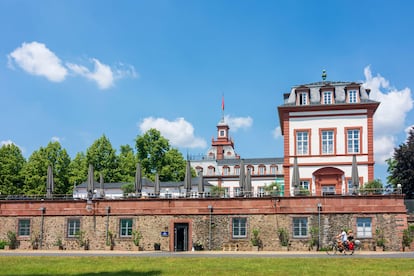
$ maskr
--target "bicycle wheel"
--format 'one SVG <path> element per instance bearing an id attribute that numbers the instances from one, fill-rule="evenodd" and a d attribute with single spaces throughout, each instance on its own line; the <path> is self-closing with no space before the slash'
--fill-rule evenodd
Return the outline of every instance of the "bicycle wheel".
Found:
<path id="1" fill-rule="evenodd" d="M 335 243 L 332 243 L 328 245 L 326 253 L 329 255 L 336 255 L 338 251 L 337 247 Z"/>

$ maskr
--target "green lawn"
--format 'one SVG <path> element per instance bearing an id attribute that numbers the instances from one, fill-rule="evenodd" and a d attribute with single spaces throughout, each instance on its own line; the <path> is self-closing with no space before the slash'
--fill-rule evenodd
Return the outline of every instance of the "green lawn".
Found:
<path id="1" fill-rule="evenodd" d="M 191 275 L 195 276 L 208 275 L 264 275 L 268 276 L 273 275 L 414 275 L 414 259 L 385 259 L 381 258 L 375 259 L 346 257 L 342 258 L 246 258 L 213 258 L 209 257 L 203 258 L 181 257 L 177 258 L 165 257 L 60 257 L 32 257 L 0 256 L 0 275 L 106 275 L 110 276 L 133 275 Z"/>

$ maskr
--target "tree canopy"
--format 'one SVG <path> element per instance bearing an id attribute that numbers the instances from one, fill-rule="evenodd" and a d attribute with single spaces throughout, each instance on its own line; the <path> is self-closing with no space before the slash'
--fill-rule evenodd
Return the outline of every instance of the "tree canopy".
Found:
<path id="1" fill-rule="evenodd" d="M 414 198 L 414 127 L 412 127 L 409 132 L 409 136 L 406 142 L 402 144 L 394 150 L 393 161 L 389 161 L 389 170 L 388 170 L 391 174 L 389 179 L 391 183 L 396 184 L 401 184 L 402 188 L 402 192 L 406 195 L 407 198 Z"/>
<path id="2" fill-rule="evenodd" d="M 104 135 L 95 141 L 87 150 L 86 155 L 87 165 L 92 164 L 94 168 L 95 174 L 95 179 L 99 179 L 99 173 L 103 173 L 104 181 L 107 182 L 117 182 L 121 179 L 118 173 L 118 160 L 115 149 L 114 150 L 108 138 Z"/>
<path id="3" fill-rule="evenodd" d="M 65 194 L 70 190 L 69 175 L 69 170 L 70 158 L 65 149 L 61 147 L 60 143 L 56 141 L 57 142 L 51 142 L 44 148 L 42 147 L 38 150 L 33 152 L 29 158 L 23 169 L 24 183 L 22 191 L 26 194 L 44 194 L 46 191 L 47 167 L 52 164 L 53 170 L 55 187 L 54 194 Z"/>
<path id="4" fill-rule="evenodd" d="M 185 167 L 185 161 L 181 153 L 177 149 L 171 148 L 168 140 L 162 136 L 158 130 L 154 129 L 151 129 L 142 135 L 136 138 L 136 146 L 138 161 L 141 162 L 143 173 L 147 178 L 154 180 L 155 173 L 158 172 L 160 181 L 181 181 L 184 179 Z"/>
<path id="5" fill-rule="evenodd" d="M 51 142 L 45 147 L 41 147 L 33 152 L 26 161 L 19 147 L 13 144 L 0 146 L 0 194 L 12 194 L 41 195 L 46 193 L 47 169 L 50 164 L 53 168 L 54 184 L 54 194 L 66 194 L 72 192 L 73 187 L 87 181 L 87 177 L 89 164 L 93 164 L 96 182 L 102 172 L 105 182 L 118 182 L 133 183 L 137 162 L 141 162 L 143 176 L 154 181 L 155 173 L 158 173 L 161 181 L 183 181 L 186 163 L 181 153 L 176 148 L 171 148 L 168 140 L 162 136 L 158 130 L 152 129 L 136 137 L 135 143 L 136 153 L 130 145 L 120 145 L 119 156 L 108 139 L 104 134 L 98 139 L 85 152 L 78 152 L 72 161 L 67 152 L 59 142 Z"/>
<path id="6" fill-rule="evenodd" d="M 24 182 L 24 178 L 22 174 L 22 170 L 25 165 L 26 161 L 22 154 L 20 148 L 13 144 L 9 144 L 7 145 L 3 145 L 0 149 L 0 194 L 20 194 Z"/>

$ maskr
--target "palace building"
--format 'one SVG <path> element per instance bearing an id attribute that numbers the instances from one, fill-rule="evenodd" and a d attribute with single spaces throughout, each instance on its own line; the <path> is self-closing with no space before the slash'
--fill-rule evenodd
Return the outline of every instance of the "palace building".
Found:
<path id="1" fill-rule="evenodd" d="M 278 107 L 280 124 L 284 141 L 284 165 L 285 194 L 292 196 L 307 190 L 311 195 L 338 194 L 344 195 L 353 193 L 365 183 L 374 179 L 373 116 L 380 103 L 369 99 L 370 90 L 363 87 L 361 83 L 325 81 L 292 87 L 291 92 L 284 95 L 284 104 Z"/>
<path id="2" fill-rule="evenodd" d="M 120 198 L 120 184 L 107 186 L 110 197 L 84 197 L 89 186 L 77 186 L 76 197 L 57 200 L 46 197 L 39 199 L 0 200 L 0 240 L 7 240 L 8 233 L 16 233 L 19 249 L 35 248 L 33 241 L 37 241 L 41 249 L 53 249 L 58 242 L 67 250 L 84 248 L 98 250 L 154 250 L 156 244 L 166 251 L 188 251 L 193 249 L 242 251 L 253 249 L 251 239 L 254 232 L 259 232 L 260 249 L 268 251 L 287 250 L 314 250 L 326 247 L 343 228 L 354 230 L 355 238 L 361 241 L 362 250 L 375 250 L 379 239 L 386 250 L 402 251 L 403 232 L 408 226 L 404 195 L 398 190 L 390 194 L 360 192 L 364 184 L 374 179 L 373 117 L 379 103 L 369 99 L 369 90 L 359 83 L 329 81 L 293 86 L 289 93 L 284 94 L 284 103 L 278 107 L 279 120 L 284 140 L 284 156 L 271 158 L 243 158 L 236 153 L 228 124 L 222 119 L 217 126 L 217 137 L 212 139 L 211 146 L 205 155 L 190 158 L 189 162 L 199 175 L 190 182 L 176 183 L 157 183 L 156 197 L 151 196 L 154 183 L 144 180 L 142 192 L 149 196 Z M 207 191 L 218 187 L 223 193 L 213 194 Z M 136 232 L 141 235 L 137 245 Z M 200 187 L 209 187 L 204 191 Z"/>

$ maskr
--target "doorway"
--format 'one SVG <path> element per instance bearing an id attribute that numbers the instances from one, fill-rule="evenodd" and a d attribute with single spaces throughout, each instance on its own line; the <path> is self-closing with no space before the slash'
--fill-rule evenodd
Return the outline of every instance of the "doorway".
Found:
<path id="1" fill-rule="evenodd" d="M 189 224 L 187 223 L 175 223 L 174 226 L 174 251 L 188 251 L 188 232 Z"/>

